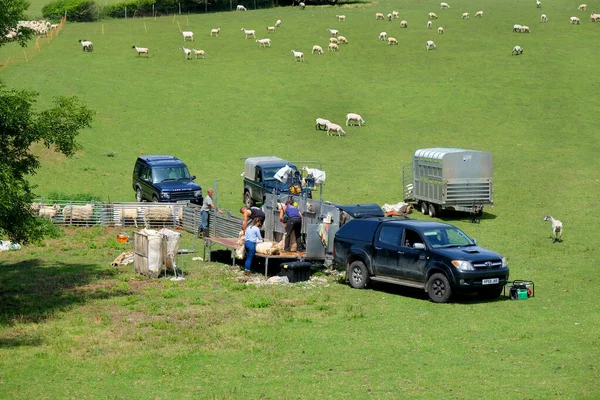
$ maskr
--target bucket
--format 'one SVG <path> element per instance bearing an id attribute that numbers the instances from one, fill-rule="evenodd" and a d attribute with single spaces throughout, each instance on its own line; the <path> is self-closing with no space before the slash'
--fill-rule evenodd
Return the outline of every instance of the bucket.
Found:
<path id="1" fill-rule="evenodd" d="M 128 243 L 129 241 L 129 235 L 126 233 L 122 232 L 118 234 L 117 234 L 116 238 L 118 243 Z"/>

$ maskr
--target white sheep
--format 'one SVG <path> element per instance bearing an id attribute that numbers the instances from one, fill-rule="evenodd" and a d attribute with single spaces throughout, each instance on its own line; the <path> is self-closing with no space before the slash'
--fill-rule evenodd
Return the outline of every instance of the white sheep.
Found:
<path id="1" fill-rule="evenodd" d="M 126 220 L 133 220 L 134 224 L 137 229 L 138 226 L 137 221 L 139 217 L 141 210 L 141 208 L 133 208 L 127 209 L 125 208 L 120 211 L 120 215 L 119 220 L 120 220 L 122 225 L 126 225 Z"/>
<path id="2" fill-rule="evenodd" d="M 376 13 L 376 20 L 380 20 L 378 19 L 384 20 L 384 14 L 382 13 L 378 13 L 380 12 Z"/>
<path id="3" fill-rule="evenodd" d="M 521 26 L 520 32 L 523 33 L 530 33 L 530 28 L 527 26 Z"/>
<path id="4" fill-rule="evenodd" d="M 220 28 L 213 28 L 215 29 L 211 29 L 210 36 L 213 36 L 213 34 L 218 37 L 220 36 Z"/>
<path id="5" fill-rule="evenodd" d="M 391 45 L 397 45 L 399 44 L 397 39 L 393 37 L 389 37 L 388 40 L 388 44 Z"/>
<path id="6" fill-rule="evenodd" d="M 260 39 L 254 41 L 257 43 L 259 43 L 259 47 L 271 47 L 271 39 L 266 38 L 264 39 Z"/>
<path id="7" fill-rule="evenodd" d="M 282 23 L 282 21 L 278 19 L 275 24 L 276 27 L 280 27 Z"/>
<path id="8" fill-rule="evenodd" d="M 408 25 L 407 21 L 403 20 L 400 23 L 401 27 L 403 28 L 407 28 L 408 26 Z"/>
<path id="9" fill-rule="evenodd" d="M 580 24 L 580 19 L 577 17 L 570 17 L 570 23 L 573 24 Z"/>
<path id="10" fill-rule="evenodd" d="M 448 3 L 444 2 L 442 2 L 441 4 L 440 2 L 441 9 L 449 9 L 450 7 Z"/>
<path id="11" fill-rule="evenodd" d="M 247 11 L 246 7 L 242 5 L 237 5 L 236 7 L 236 11 Z"/>
<path id="12" fill-rule="evenodd" d="M 600 14 L 596 13 L 592 13 L 590 17 L 591 22 L 596 22 L 600 20 Z"/>
<path id="13" fill-rule="evenodd" d="M 314 45 L 312 49 L 312 54 L 323 54 L 323 50 L 321 46 L 318 45 Z"/>
<path id="14" fill-rule="evenodd" d="M 315 129 L 318 130 L 324 130 L 328 127 L 327 126 L 332 123 L 328 120 L 320 118 L 317 118 L 315 122 Z M 325 129 L 323 129 L 324 127 Z"/>
<path id="15" fill-rule="evenodd" d="M 350 122 L 353 121 L 357 122 L 359 127 L 367 123 L 365 121 L 359 114 L 353 113 L 348 113 L 346 117 L 346 126 L 351 126 Z M 389 39 L 394 39 L 395 41 L 394 37 Z M 397 40 L 396 43 L 397 45 Z"/>
<path id="16" fill-rule="evenodd" d="M 518 32 L 516 33 L 520 32 L 522 26 L 518 24 L 514 24 L 513 28 L 513 32 Z"/>
<path id="17" fill-rule="evenodd" d="M 523 53 L 523 49 L 519 46 L 517 45 L 516 47 L 515 45 L 512 51 L 512 55 L 519 55 Z"/>
<path id="18" fill-rule="evenodd" d="M 328 47 L 328 51 L 339 51 L 339 47 L 338 44 L 334 43 L 329 43 Z"/>
<path id="19" fill-rule="evenodd" d="M 432 29 L 432 21 L 428 21 L 427 24 L 427 29 Z"/>
<path id="20" fill-rule="evenodd" d="M 304 10 L 306 6 L 304 2 L 300 2 L 299 4 L 299 8 L 302 10 Z"/>
<path id="21" fill-rule="evenodd" d="M 55 217 L 59 213 L 61 209 L 60 205 L 56 204 L 52 206 L 45 206 L 39 203 L 33 203 L 31 206 L 33 213 L 39 217 L 51 219 Z"/>
<path id="22" fill-rule="evenodd" d="M 200 55 L 204 60 L 205 56 L 205 52 L 204 50 L 200 50 L 192 49 L 192 50 L 195 55 L 197 60 L 198 59 Z"/>
<path id="23" fill-rule="evenodd" d="M 336 15 L 336 19 L 337 18 L 339 22 L 345 22 L 346 20 L 346 16 L 344 15 Z"/>
<path id="24" fill-rule="evenodd" d="M 302 52 L 294 51 L 296 50 L 291 50 L 296 61 L 303 62 L 304 60 L 304 56 Z"/>
<path id="25" fill-rule="evenodd" d="M 547 18 L 546 14 L 542 14 L 540 18 L 541 18 L 541 22 L 543 23 L 547 23 L 548 22 L 548 18 Z"/>
<path id="26" fill-rule="evenodd" d="M 391 15 L 393 14 L 389 13 L 387 15 L 388 21 L 392 21 L 393 16 Z"/>
<path id="27" fill-rule="evenodd" d="M 560 242 L 562 241 L 563 226 L 562 222 L 553 218 L 553 217 L 549 215 L 544 217 L 544 221 L 551 221 L 552 225 L 552 239 L 553 243 L 557 241 Z"/>
<path id="28" fill-rule="evenodd" d="M 87 204 L 82 206 L 76 205 L 68 205 L 63 208 L 63 212 L 64 221 L 70 223 L 74 221 L 87 221 L 91 220 L 94 213 L 94 208 L 93 204 Z"/>
<path id="29" fill-rule="evenodd" d="M 134 45 L 133 47 L 132 45 L 132 49 L 135 49 L 137 52 L 139 57 L 142 54 L 146 54 L 148 58 L 149 54 L 149 50 L 148 48 L 138 47 Z"/>
<path id="30" fill-rule="evenodd" d="M 188 38 L 192 40 L 190 41 L 194 41 L 194 33 L 190 31 L 180 31 L 180 32 L 182 35 L 185 42 Z"/>
<path id="31" fill-rule="evenodd" d="M 587 4 L 582 4 L 578 6 L 578 10 L 583 11 L 585 11 L 587 8 Z"/>
<path id="32" fill-rule="evenodd" d="M 481 11 L 477 11 L 475 15 L 476 18 L 480 18 L 483 17 L 483 11 L 479 10 Z"/>
<path id="33" fill-rule="evenodd" d="M 255 30 L 246 30 L 246 29 L 242 27 L 241 30 L 242 31 L 243 31 L 245 35 L 245 39 L 248 39 L 249 36 L 251 36 L 255 39 L 256 39 L 255 34 Z"/>
<path id="34" fill-rule="evenodd" d="M 429 39 L 426 43 L 426 50 L 435 49 L 437 48 L 434 42 L 430 40 Z"/>
<path id="35" fill-rule="evenodd" d="M 536 6 L 537 8 L 541 8 L 541 2 L 540 0 L 536 0 Z"/>
<path id="36" fill-rule="evenodd" d="M 346 136 L 346 134 L 342 127 L 340 125 L 332 123 L 328 123 L 330 124 L 327 124 L 327 133 L 328 135 L 332 135 L 332 131 L 333 132 L 337 133 L 338 136 Z"/>
<path id="37" fill-rule="evenodd" d="M 378 37 L 378 39 L 383 41 L 387 40 L 387 32 L 381 32 Z"/>
<path id="38" fill-rule="evenodd" d="M 192 51 L 189 49 L 182 46 L 183 47 L 180 47 L 184 52 L 186 59 L 192 60 L 191 59 L 191 55 Z"/>
<path id="39" fill-rule="evenodd" d="M 336 37 L 333 37 L 329 38 L 329 43 L 333 43 L 337 44 L 339 43 L 339 39 Z"/>
<path id="40" fill-rule="evenodd" d="M 50 26 L 50 30 L 55 31 L 53 30 L 57 30 L 57 29 L 59 25 L 60 24 L 51 24 Z"/>
<path id="41" fill-rule="evenodd" d="M 331 36 L 336 37 L 338 35 L 339 31 L 335 29 L 328 29 L 330 28 L 326 29 L 330 32 Z"/>
<path id="42" fill-rule="evenodd" d="M 392 14 L 393 18 L 398 19 L 399 19 L 399 12 L 395 11 L 392 11 Z"/>
<path id="43" fill-rule="evenodd" d="M 346 37 L 344 36 L 339 36 L 337 37 L 339 44 L 348 44 L 348 41 Z"/>
<path id="44" fill-rule="evenodd" d="M 461 19 L 469 19 L 470 17 L 469 13 L 467 12 L 466 12 L 462 14 Z"/>
<path id="45" fill-rule="evenodd" d="M 266 28 L 268 33 L 275 33 L 275 26 L 267 26 Z"/>
<path id="46" fill-rule="evenodd" d="M 85 39 L 81 40 L 79 40 L 82 46 L 82 50 L 90 52 L 93 51 L 93 46 L 92 42 Z"/>
<path id="47" fill-rule="evenodd" d="M 428 14 L 428 18 L 431 19 L 438 19 L 438 17 L 435 13 L 431 12 Z"/>

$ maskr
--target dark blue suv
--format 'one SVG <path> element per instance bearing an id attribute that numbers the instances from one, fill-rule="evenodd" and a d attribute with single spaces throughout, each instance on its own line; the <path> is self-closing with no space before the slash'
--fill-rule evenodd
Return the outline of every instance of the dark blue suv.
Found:
<path id="1" fill-rule="evenodd" d="M 196 177 L 191 175 L 185 163 L 176 157 L 168 155 L 151 155 L 147 156 L 139 156 L 136 162 L 133 173 L 133 188 L 136 193 L 136 200 L 140 202 L 144 201 L 165 202 L 189 201 L 193 203 L 201 205 L 203 201 L 202 190 L 200 186 L 193 181 Z"/>

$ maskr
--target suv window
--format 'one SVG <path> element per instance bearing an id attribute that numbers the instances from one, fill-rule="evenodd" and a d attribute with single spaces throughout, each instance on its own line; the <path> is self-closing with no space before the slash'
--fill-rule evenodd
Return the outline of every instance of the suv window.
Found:
<path id="1" fill-rule="evenodd" d="M 405 229 L 404 232 L 404 237 L 402 243 L 404 247 L 408 247 L 412 248 L 415 243 L 423 243 L 423 241 L 419 234 L 415 231 L 411 229 Z"/>
<path id="2" fill-rule="evenodd" d="M 141 168 L 140 178 L 145 181 L 150 181 L 151 178 L 150 173 L 151 171 L 149 167 L 144 165 Z"/>
<path id="3" fill-rule="evenodd" d="M 400 241 L 402 230 L 400 227 L 392 226 L 383 226 L 380 232 L 379 238 L 379 242 L 394 245 L 398 245 Z"/>

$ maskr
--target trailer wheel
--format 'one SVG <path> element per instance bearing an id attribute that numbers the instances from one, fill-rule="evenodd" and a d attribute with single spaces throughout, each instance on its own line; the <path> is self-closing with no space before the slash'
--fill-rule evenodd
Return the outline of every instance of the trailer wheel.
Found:
<path id="1" fill-rule="evenodd" d="M 428 213 L 428 206 L 426 202 L 422 202 L 421 205 L 421 211 L 423 215 L 427 215 Z"/>
<path id="2" fill-rule="evenodd" d="M 435 205 L 431 204 L 429 204 L 428 211 L 429 216 L 432 218 L 433 218 L 437 215 L 437 211 Z"/>

